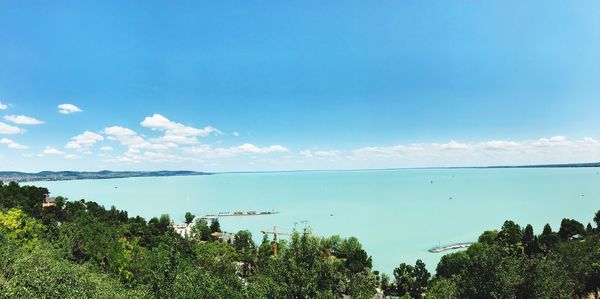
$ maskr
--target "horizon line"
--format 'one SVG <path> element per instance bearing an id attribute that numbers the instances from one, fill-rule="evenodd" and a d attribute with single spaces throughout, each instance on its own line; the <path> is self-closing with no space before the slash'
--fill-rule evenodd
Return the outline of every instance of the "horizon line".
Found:
<path id="1" fill-rule="evenodd" d="M 571 168 L 600 167 L 600 162 L 576 162 L 574 163 L 562 163 L 540 164 L 503 165 L 471 166 L 436 166 L 414 167 L 401 167 L 379 168 L 362 168 L 340 169 L 305 169 L 283 170 L 259 170 L 237 171 L 211 171 L 189 170 L 182 169 L 176 170 L 111 170 L 105 169 L 96 171 L 76 170 L 58 170 L 54 171 L 50 170 L 43 170 L 36 172 L 30 172 L 11 170 L 1 170 L 0 173 L 5 172 L 14 172 L 26 174 L 38 174 L 44 172 L 51 172 L 55 173 L 62 172 L 87 172 L 94 173 L 106 171 L 118 173 L 121 172 L 138 172 L 142 173 L 159 172 L 191 172 L 211 174 L 232 174 L 255 173 L 276 173 L 299 172 L 326 172 L 349 171 L 386 171 L 420 169 L 479 169 L 502 168 Z"/>

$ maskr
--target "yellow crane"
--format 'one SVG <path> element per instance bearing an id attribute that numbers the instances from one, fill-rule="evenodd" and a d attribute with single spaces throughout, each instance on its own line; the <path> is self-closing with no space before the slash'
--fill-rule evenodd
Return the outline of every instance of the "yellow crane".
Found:
<path id="1" fill-rule="evenodd" d="M 273 235 L 273 252 L 274 256 L 277 256 L 277 236 L 280 235 L 289 235 L 291 234 L 277 231 L 277 227 L 275 226 L 272 231 L 265 230 L 261 230 L 261 233 L 267 235 L 265 234 L 269 234 Z"/>

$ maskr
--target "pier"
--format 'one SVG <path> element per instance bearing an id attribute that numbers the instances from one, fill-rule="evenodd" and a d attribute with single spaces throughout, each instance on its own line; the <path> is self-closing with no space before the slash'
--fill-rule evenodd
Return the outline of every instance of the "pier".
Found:
<path id="1" fill-rule="evenodd" d="M 232 213 L 230 212 L 220 212 L 217 214 L 209 214 L 201 217 L 205 219 L 209 218 L 207 219 L 209 219 L 221 217 L 226 217 L 247 216 L 251 216 L 272 215 L 277 214 L 280 212 L 270 211 L 265 211 L 259 212 L 252 210 L 250 211 L 237 211 Z"/>
<path id="2" fill-rule="evenodd" d="M 457 243 L 445 246 L 440 246 L 429 249 L 428 251 L 432 253 L 438 253 L 450 250 L 454 250 L 458 249 L 467 248 L 473 244 L 475 243 L 466 242 L 464 243 Z"/>

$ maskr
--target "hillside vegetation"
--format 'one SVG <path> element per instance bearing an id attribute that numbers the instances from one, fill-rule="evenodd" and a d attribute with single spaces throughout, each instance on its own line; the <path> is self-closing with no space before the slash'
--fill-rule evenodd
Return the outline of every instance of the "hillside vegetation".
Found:
<path id="1" fill-rule="evenodd" d="M 201 222 L 194 227 L 192 236 L 184 238 L 174 232 L 169 216 L 165 215 L 147 221 L 140 217 L 130 217 L 126 212 L 112 207 L 108 210 L 94 202 L 71 201 L 58 197 L 54 206 L 42 208 L 48 189 L 11 184 L 0 184 L 0 298 L 340 298 L 344 296 L 355 298 L 371 298 L 381 291 L 386 295 L 413 298 L 571 298 L 597 295 L 600 284 L 600 242 L 599 238 L 600 212 L 595 215 L 595 226 L 582 224 L 574 220 L 564 219 L 558 232 L 553 232 L 548 224 L 540 235 L 535 235 L 532 227 L 528 225 L 523 228 L 511 221 L 506 221 L 499 231 L 485 231 L 476 243 L 466 250 L 445 255 L 437 266 L 436 274 L 432 277 L 420 260 L 410 264 L 403 263 L 393 270 L 393 277 L 373 271 L 371 258 L 356 238 L 320 237 L 311 234 L 310 230 L 295 231 L 289 239 L 278 243 L 278 255 L 274 256 L 273 241 L 265 237 L 260 244 L 254 244 L 250 231 L 239 231 L 232 242 L 225 242 L 214 235 L 221 230 L 218 221 L 211 223 Z"/>

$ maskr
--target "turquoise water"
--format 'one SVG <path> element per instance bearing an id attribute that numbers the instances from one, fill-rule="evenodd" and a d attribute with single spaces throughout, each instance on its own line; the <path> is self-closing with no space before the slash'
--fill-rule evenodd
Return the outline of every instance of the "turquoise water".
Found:
<path id="1" fill-rule="evenodd" d="M 278 215 L 247 217 L 224 217 L 220 219 L 223 230 L 235 232 L 240 229 L 249 229 L 258 243 L 261 238 L 260 230 L 276 227 L 283 231 L 310 226 L 317 235 L 357 236 L 372 257 L 375 269 L 389 273 L 401 262 L 414 263 L 416 259 L 422 259 L 432 271 L 442 255 L 426 252 L 433 246 L 475 240 L 483 230 L 499 228 L 507 218 L 524 225 L 530 222 L 538 234 L 545 223 L 550 223 L 556 231 L 563 217 L 574 218 L 586 224 L 592 221 L 593 215 L 600 207 L 600 168 L 536 169 L 413 169 L 392 170 L 225 174 L 205 176 L 137 178 L 102 180 L 39 182 L 33 184 L 49 188 L 53 196 L 63 195 L 72 200 L 83 198 L 129 211 L 130 216 L 141 215 L 147 219 L 165 213 L 181 223 L 186 210 L 199 215 L 224 211 L 279 211 Z"/>

